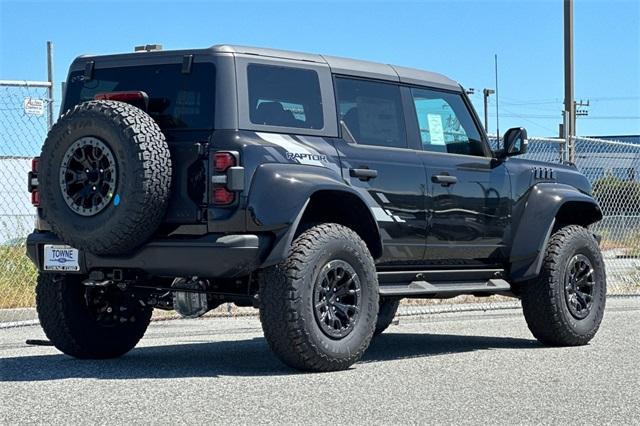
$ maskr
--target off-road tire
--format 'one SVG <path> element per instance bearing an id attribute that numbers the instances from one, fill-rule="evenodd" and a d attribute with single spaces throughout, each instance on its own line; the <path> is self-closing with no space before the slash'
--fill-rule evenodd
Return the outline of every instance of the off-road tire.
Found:
<path id="1" fill-rule="evenodd" d="M 135 313 L 135 321 L 106 326 L 99 324 L 91 314 L 85 300 L 85 288 L 82 283 L 80 276 L 72 275 L 40 274 L 37 281 L 36 292 L 36 305 L 40 323 L 47 337 L 57 349 L 66 354 L 77 358 L 90 359 L 99 359 L 119 357 L 134 348 L 144 334 L 149 324 L 152 312 L 151 308 L 138 308 Z"/>
<path id="2" fill-rule="evenodd" d="M 364 241 L 352 229 L 336 224 L 321 224 L 308 229 L 296 238 L 285 262 L 262 271 L 259 278 L 260 318 L 266 340 L 279 359 L 289 366 L 304 371 L 332 371 L 346 369 L 360 359 L 369 345 L 374 332 L 378 310 L 378 283 L 374 262 Z M 355 271 L 361 284 L 359 316 L 351 332 L 343 338 L 333 339 L 323 332 L 316 319 L 313 301 L 313 289 L 322 267 L 334 259 L 348 261 Z"/>
<path id="3" fill-rule="evenodd" d="M 40 159 L 39 179 L 42 215 L 59 237 L 71 246 L 97 254 L 120 254 L 129 252 L 146 241 L 159 226 L 165 214 L 170 194 L 172 169 L 168 145 L 158 125 L 147 113 L 136 107 L 123 102 L 102 100 L 83 102 L 64 114 L 53 127 L 44 143 Z M 93 216 L 83 216 L 73 211 L 65 201 L 60 181 L 60 169 L 65 154 L 72 144 L 84 137 L 93 137 L 99 139 L 112 151 L 116 164 L 116 192 L 107 206 Z"/>
<path id="4" fill-rule="evenodd" d="M 606 277 L 603 259 L 596 240 L 586 228 L 576 225 L 561 227 L 550 237 L 539 278 L 526 283 L 522 288 L 522 305 L 525 318 L 531 332 L 541 343 L 551 346 L 575 346 L 587 344 L 595 335 L 603 318 L 606 300 Z M 578 254 L 582 254 L 589 259 L 593 267 L 594 280 L 592 306 L 587 316 L 581 320 L 573 316 L 567 305 L 565 290 L 565 273 L 571 259 Z"/>
<path id="5" fill-rule="evenodd" d="M 385 331 L 391 324 L 397 312 L 400 303 L 400 299 L 392 298 L 380 298 L 378 315 L 375 329 L 374 333 L 374 337 L 379 335 Z"/>

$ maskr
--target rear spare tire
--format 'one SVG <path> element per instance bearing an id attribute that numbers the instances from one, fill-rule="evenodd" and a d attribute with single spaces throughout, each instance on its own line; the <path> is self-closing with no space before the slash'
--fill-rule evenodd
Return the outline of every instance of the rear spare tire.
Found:
<path id="1" fill-rule="evenodd" d="M 39 179 L 42 214 L 53 230 L 62 240 L 76 248 L 99 254 L 118 254 L 130 251 L 146 241 L 160 225 L 168 204 L 171 181 L 171 163 L 168 145 L 157 123 L 141 109 L 121 101 L 86 101 L 64 114 L 52 128 L 44 144 L 40 159 Z"/>

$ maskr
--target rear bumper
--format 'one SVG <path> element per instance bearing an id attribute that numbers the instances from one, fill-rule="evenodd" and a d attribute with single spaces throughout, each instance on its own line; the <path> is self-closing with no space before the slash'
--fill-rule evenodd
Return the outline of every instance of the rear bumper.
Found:
<path id="1" fill-rule="evenodd" d="M 153 240 L 142 246 L 131 254 L 114 256 L 100 256 L 80 250 L 79 255 L 80 271 L 71 273 L 87 273 L 92 270 L 107 269 L 139 270 L 154 276 L 178 277 L 183 276 L 196 276 L 209 278 L 224 277 L 231 278 L 249 274 L 259 266 L 264 253 L 270 244 L 268 237 L 250 234 L 232 235 L 210 234 L 199 238 Z M 64 244 L 55 234 L 48 232 L 34 232 L 27 237 L 27 254 L 39 270 L 43 272 L 43 253 L 45 244 Z"/>

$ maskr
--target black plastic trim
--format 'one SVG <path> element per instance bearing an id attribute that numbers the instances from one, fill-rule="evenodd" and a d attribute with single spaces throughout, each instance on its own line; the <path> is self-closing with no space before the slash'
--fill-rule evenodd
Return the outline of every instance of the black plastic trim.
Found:
<path id="1" fill-rule="evenodd" d="M 246 276 L 259 266 L 264 250 L 270 246 L 270 238 L 266 235 L 244 234 L 236 235 L 210 234 L 200 238 L 164 239 L 152 240 L 129 255 L 113 256 L 99 256 L 83 251 L 79 252 L 80 273 L 86 273 L 95 269 L 130 269 L 142 271 L 152 276 L 197 276 L 211 278 L 223 277 L 228 278 Z M 27 254 L 39 270 L 43 272 L 43 244 L 64 244 L 54 233 L 31 233 L 27 239 Z"/>

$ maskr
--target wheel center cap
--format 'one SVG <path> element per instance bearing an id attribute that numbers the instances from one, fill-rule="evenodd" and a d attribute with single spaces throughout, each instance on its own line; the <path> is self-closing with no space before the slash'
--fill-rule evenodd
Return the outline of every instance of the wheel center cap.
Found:
<path id="1" fill-rule="evenodd" d="M 98 170 L 94 169 L 85 174 L 87 174 L 87 176 L 88 180 L 92 183 L 95 183 L 99 181 L 100 177 L 100 173 Z"/>

